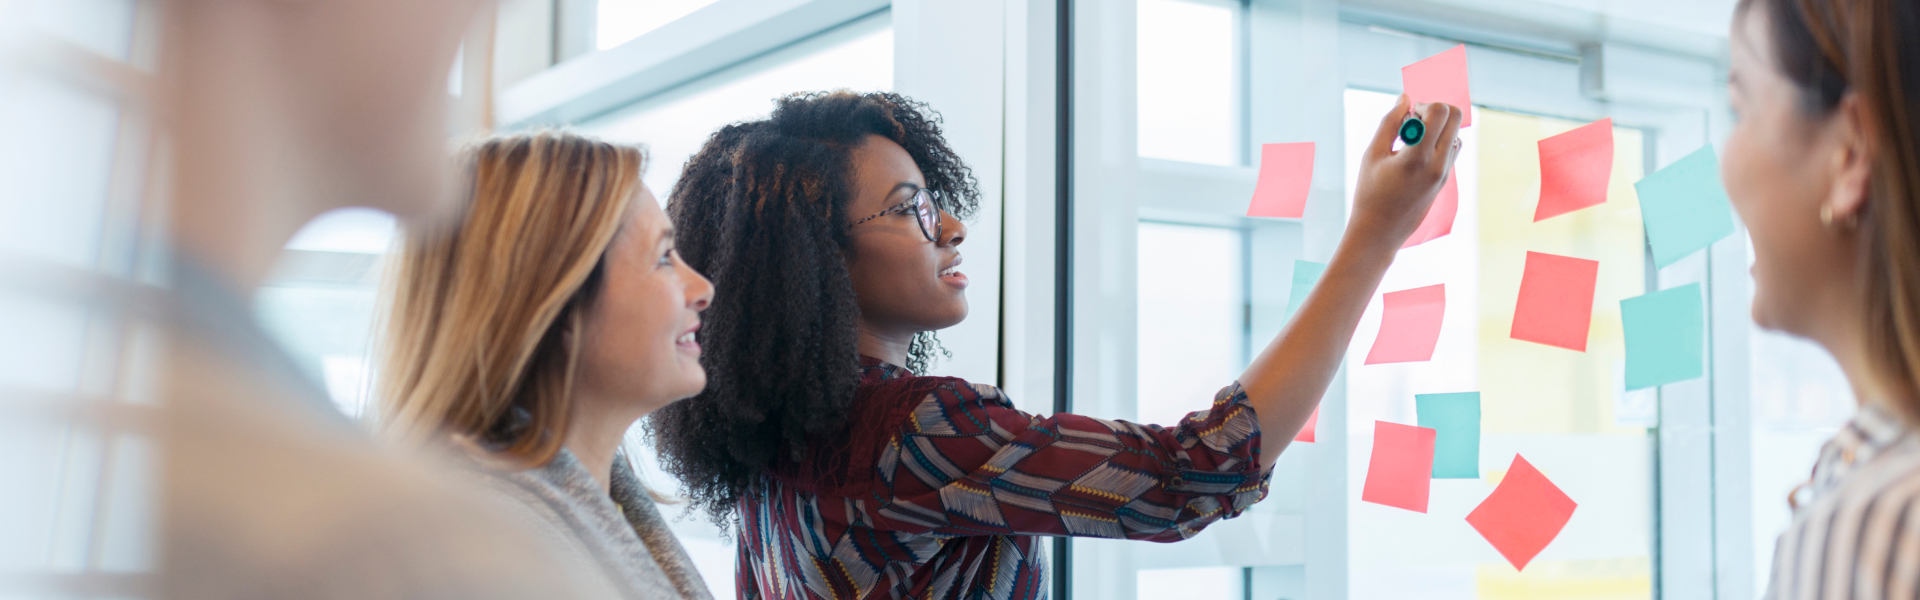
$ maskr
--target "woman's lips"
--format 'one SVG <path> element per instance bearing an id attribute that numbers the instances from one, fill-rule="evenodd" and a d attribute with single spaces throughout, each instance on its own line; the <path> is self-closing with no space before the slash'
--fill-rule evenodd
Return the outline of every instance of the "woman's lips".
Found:
<path id="1" fill-rule="evenodd" d="M 965 274 L 956 269 L 963 261 L 962 256 L 956 255 L 952 262 L 937 274 L 938 278 L 945 283 L 964 289 L 968 285 L 969 281 Z"/>
<path id="2" fill-rule="evenodd" d="M 675 346 L 683 350 L 696 354 L 700 353 L 701 347 L 697 341 L 696 336 L 697 332 L 700 328 L 700 324 L 696 324 L 681 335 L 675 339 Z"/>

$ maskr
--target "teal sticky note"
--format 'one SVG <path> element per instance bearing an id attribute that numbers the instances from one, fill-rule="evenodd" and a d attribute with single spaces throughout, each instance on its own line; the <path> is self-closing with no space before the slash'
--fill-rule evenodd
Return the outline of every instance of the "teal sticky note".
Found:
<path id="1" fill-rule="evenodd" d="M 1733 233 L 1735 229 L 1732 209 L 1720 177 L 1719 166 L 1713 147 L 1709 145 L 1636 183 L 1644 225 L 1657 267 L 1665 267 Z"/>
<path id="2" fill-rule="evenodd" d="M 1326 264 L 1303 260 L 1295 260 L 1290 295 L 1284 319 L 1290 320 L 1324 273 L 1327 268 Z"/>
<path id="3" fill-rule="evenodd" d="M 1432 477 L 1436 479 L 1479 478 L 1478 465 L 1481 413 L 1479 392 L 1428 394 L 1415 395 L 1418 426 L 1436 430 L 1435 451 L 1432 468 Z"/>
<path id="4" fill-rule="evenodd" d="M 1626 352 L 1625 369 L 1625 389 L 1634 390 L 1696 378 L 1704 376 L 1704 312 L 1701 286 L 1695 283 L 1620 301 Z"/>

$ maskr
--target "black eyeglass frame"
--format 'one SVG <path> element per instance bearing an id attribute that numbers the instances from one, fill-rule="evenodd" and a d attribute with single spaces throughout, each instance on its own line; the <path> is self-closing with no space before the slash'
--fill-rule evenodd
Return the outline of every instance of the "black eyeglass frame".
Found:
<path id="1" fill-rule="evenodd" d="M 849 226 L 855 226 L 885 216 L 896 214 L 903 214 L 909 211 L 916 211 L 915 220 L 927 241 L 938 241 L 943 233 L 944 220 L 934 195 L 928 188 L 918 188 L 912 197 L 895 206 L 880 212 L 858 220 Z"/>

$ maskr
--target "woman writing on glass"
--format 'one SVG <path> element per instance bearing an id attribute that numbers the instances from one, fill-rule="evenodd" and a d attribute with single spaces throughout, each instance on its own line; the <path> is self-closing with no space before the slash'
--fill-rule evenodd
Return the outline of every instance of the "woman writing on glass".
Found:
<path id="1" fill-rule="evenodd" d="M 1166 428 L 1064 414 L 1041 416 L 1021 413 L 995 388 L 954 378 L 922 376 L 934 349 L 930 332 L 960 323 L 968 311 L 960 249 L 979 194 L 966 168 L 945 142 L 930 110 L 896 95 L 831 92 L 783 98 L 769 119 L 726 127 L 691 160 L 669 203 L 689 263 L 713 275 L 719 287 L 702 340 L 712 381 L 705 393 L 659 412 L 651 422 L 666 466 L 691 488 L 692 497 L 720 519 L 737 520 L 741 598 L 1034 598 L 1046 595 L 1038 535 L 1065 535 L 1176 542 L 1264 497 L 1269 468 L 1312 413 L 1341 360 L 1357 322 L 1395 252 L 1423 218 L 1453 163 L 1461 111 L 1441 104 L 1419 107 L 1434 132 L 1426 143 L 1395 152 L 1392 141 L 1411 104 L 1404 98 L 1383 121 L 1365 156 L 1353 218 L 1324 278 L 1287 329 L 1205 408 Z"/>

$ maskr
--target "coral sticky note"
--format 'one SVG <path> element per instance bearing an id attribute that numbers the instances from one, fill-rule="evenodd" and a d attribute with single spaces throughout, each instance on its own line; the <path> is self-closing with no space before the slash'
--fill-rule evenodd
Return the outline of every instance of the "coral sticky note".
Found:
<path id="1" fill-rule="evenodd" d="M 1529 341 L 1584 352 L 1587 344 L 1599 265 L 1596 261 L 1536 252 L 1528 252 L 1510 334 L 1513 339 Z"/>
<path id="2" fill-rule="evenodd" d="M 1421 224 L 1403 245 L 1402 248 L 1412 247 L 1449 234 L 1458 210 L 1458 171 L 1453 171 L 1448 177 Z"/>
<path id="3" fill-rule="evenodd" d="M 1314 443 L 1318 417 L 1320 412 L 1317 406 L 1314 411 L 1310 416 L 1309 419 L 1300 431 L 1295 436 L 1294 441 L 1299 442 Z"/>
<path id="4" fill-rule="evenodd" d="M 1437 433 L 1431 477 L 1438 479 L 1474 479 L 1479 477 L 1478 467 L 1481 415 L 1480 394 L 1476 392 L 1431 394 L 1415 395 L 1419 426 L 1434 429 Z"/>
<path id="5" fill-rule="evenodd" d="M 1656 266 L 1663 268 L 1734 233 L 1735 225 L 1728 195 L 1722 185 L 1719 166 L 1713 147 L 1709 145 L 1647 177 L 1635 184 L 1645 228 Z"/>
<path id="6" fill-rule="evenodd" d="M 1701 286 L 1696 283 L 1623 300 L 1621 306 L 1626 353 L 1625 368 L 1625 389 L 1634 390 L 1701 377 L 1704 373 L 1704 313 Z"/>
<path id="7" fill-rule="evenodd" d="M 1364 363 L 1370 364 L 1430 361 L 1438 339 L 1445 310 L 1445 289 L 1443 284 L 1383 294 L 1383 320 L 1375 341 Z"/>
<path id="8" fill-rule="evenodd" d="M 1295 260 L 1292 276 L 1289 299 L 1284 318 L 1289 321 L 1305 300 L 1326 270 L 1327 264 L 1303 260 Z"/>
<path id="9" fill-rule="evenodd" d="M 1416 103 L 1445 103 L 1466 111 L 1462 127 L 1472 126 L 1473 114 L 1469 85 L 1467 53 L 1465 45 L 1458 45 L 1451 49 L 1402 68 L 1403 87 L 1406 94 Z"/>
<path id="10" fill-rule="evenodd" d="M 1517 455 L 1499 485 L 1465 520 L 1517 569 L 1523 570 L 1562 530 L 1571 518 L 1577 504 L 1522 457 Z"/>
<path id="11" fill-rule="evenodd" d="M 1541 187 L 1534 221 L 1539 221 L 1606 202 L 1614 154 L 1612 119 L 1604 119 L 1537 142 L 1540 165 Z"/>
<path id="12" fill-rule="evenodd" d="M 1314 163 L 1315 144 L 1311 142 L 1295 143 L 1263 144 L 1256 188 L 1247 213 L 1251 217 L 1302 218 L 1310 189 Z"/>
<path id="13" fill-rule="evenodd" d="M 1432 429 L 1380 421 L 1376 421 L 1374 443 L 1362 495 L 1363 501 L 1425 513 L 1427 509 L 1436 432 Z"/>

